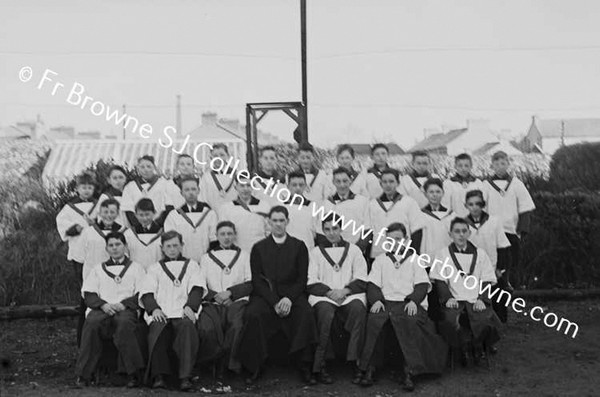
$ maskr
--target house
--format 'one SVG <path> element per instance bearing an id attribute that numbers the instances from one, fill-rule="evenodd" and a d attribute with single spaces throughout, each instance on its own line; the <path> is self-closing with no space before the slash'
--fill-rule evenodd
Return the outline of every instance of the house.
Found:
<path id="1" fill-rule="evenodd" d="M 10 126 L 0 127 L 0 142 L 4 142 L 9 141 L 20 139 L 26 139 L 31 137 L 29 133 L 17 127 L 17 126 L 12 125 Z"/>
<path id="2" fill-rule="evenodd" d="M 531 124 L 526 135 L 520 143 L 524 151 L 529 152 L 540 152 L 548 154 L 552 154 L 561 146 L 587 142 L 596 142 L 600 141 L 600 119 L 587 118 L 571 119 L 543 119 L 533 116 Z"/>
<path id="3" fill-rule="evenodd" d="M 356 155 L 359 156 L 359 155 L 370 156 L 371 154 L 371 150 L 372 144 L 349 144 L 354 150 Z M 402 155 L 406 152 L 398 145 L 394 143 L 385 143 L 389 150 L 389 155 Z"/>
<path id="4" fill-rule="evenodd" d="M 218 119 L 216 113 L 212 112 L 204 112 L 201 117 L 201 124 L 186 134 L 193 140 L 204 139 L 208 141 L 230 140 L 233 139 L 245 140 L 245 133 L 241 128 L 237 119 Z"/>
<path id="5" fill-rule="evenodd" d="M 495 131 L 491 130 L 489 120 L 480 119 L 476 120 L 467 120 L 467 127 L 431 134 L 424 139 L 409 150 L 409 154 L 416 151 L 424 151 L 429 153 L 453 156 L 463 153 L 478 154 L 486 154 L 500 150 L 504 150 L 510 155 L 522 154 L 523 153 L 512 144 L 507 143 L 507 141 L 498 137 Z"/>

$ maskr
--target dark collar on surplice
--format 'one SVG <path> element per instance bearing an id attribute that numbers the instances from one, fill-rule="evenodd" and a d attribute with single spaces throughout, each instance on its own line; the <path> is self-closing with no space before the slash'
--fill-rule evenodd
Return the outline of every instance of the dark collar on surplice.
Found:
<path id="1" fill-rule="evenodd" d="M 210 251 L 214 251 L 231 250 L 240 250 L 240 248 L 234 244 L 226 248 L 224 246 L 223 248 L 220 244 L 210 249 Z"/>
<path id="2" fill-rule="evenodd" d="M 118 197 L 122 197 L 122 191 L 117 189 L 112 186 L 108 186 L 103 192 L 103 194 L 104 194 L 110 198 Z"/>
<path id="3" fill-rule="evenodd" d="M 397 259 L 395 254 L 391 252 L 386 252 L 386 256 L 391 260 L 397 270 L 399 268 L 401 264 L 402 264 L 412 256 L 410 255 L 405 255 L 403 258 L 402 256 L 407 249 L 405 246 L 402 247 L 405 248 L 398 252 L 400 255 L 400 259 Z"/>
<path id="4" fill-rule="evenodd" d="M 478 256 L 477 249 L 469 240 L 466 247 L 464 251 L 460 251 L 453 242 L 449 246 L 449 252 L 452 260 L 456 268 L 460 271 L 464 272 L 456 256 L 456 252 L 457 253 L 472 255 L 472 257 L 469 271 L 466 275 L 471 275 L 474 271 Z"/>
<path id="5" fill-rule="evenodd" d="M 465 221 L 472 227 L 476 229 L 478 229 L 482 227 L 489 218 L 489 214 L 484 211 L 482 211 L 481 218 L 480 216 L 479 222 L 475 222 L 475 221 L 471 214 L 469 214 L 466 218 L 465 216 Z"/>
<path id="6" fill-rule="evenodd" d="M 417 173 L 413 170 L 409 175 L 415 185 L 420 189 L 422 188 L 422 185 L 417 178 L 421 178 L 426 177 L 424 178 L 429 178 L 431 177 L 431 173 L 429 172 L 424 173 L 426 174 L 419 174 Z"/>
<path id="7" fill-rule="evenodd" d="M 511 175 L 507 174 L 505 176 L 501 176 L 495 175 L 492 176 L 487 179 L 489 184 L 501 195 L 504 195 L 506 191 L 508 191 L 509 188 L 513 179 Z M 506 187 L 503 189 L 498 186 L 495 182 L 497 180 L 503 180 L 507 181 Z"/>
<path id="8" fill-rule="evenodd" d="M 471 183 L 476 181 L 476 178 L 471 174 L 469 174 L 465 177 L 462 176 L 458 174 L 456 174 L 450 178 L 451 181 L 456 182 L 463 184 Z"/>
<path id="9" fill-rule="evenodd" d="M 186 203 L 182 205 L 179 209 L 180 212 L 188 213 L 192 212 L 196 213 L 200 213 L 204 212 L 204 209 L 207 208 L 210 210 L 211 208 L 207 203 L 199 201 L 198 200 L 194 206 L 193 206 L 192 210 L 190 210 L 189 205 Z"/>
<path id="10" fill-rule="evenodd" d="M 82 203 L 92 203 L 92 205 L 89 210 L 88 209 L 87 215 L 91 215 L 98 203 L 96 199 L 92 198 L 90 199 L 84 200 L 77 196 L 66 203 L 69 207 L 79 215 L 83 216 L 87 214 L 76 206 L 76 205 Z"/>
<path id="11" fill-rule="evenodd" d="M 440 204 L 438 212 L 446 212 L 446 214 L 441 218 L 438 217 L 432 209 L 431 205 L 429 204 L 422 208 L 422 212 L 436 219 L 441 220 L 445 218 L 451 214 L 451 212 L 446 208 Z"/>
<path id="12" fill-rule="evenodd" d="M 342 237 L 339 242 L 333 243 L 331 242 L 327 239 L 323 239 L 323 241 L 318 245 L 326 248 L 339 247 L 343 247 L 347 244 L 348 244 Z"/>
<path id="13" fill-rule="evenodd" d="M 159 263 L 162 269 L 169 278 L 176 285 L 174 286 L 179 286 L 184 277 L 188 267 L 190 259 L 184 257 L 180 254 L 176 259 L 165 258 L 159 261 Z M 166 264 L 168 262 L 172 262 L 174 261 L 183 261 L 184 263 L 180 273 L 177 278 L 173 274 L 169 269 Z"/>
<path id="14" fill-rule="evenodd" d="M 401 200 L 403 196 L 398 192 L 395 192 L 393 197 L 390 199 L 384 192 L 378 199 L 377 197 L 376 201 L 383 211 L 387 213 L 388 212 L 395 206 L 395 204 Z M 392 205 L 388 208 L 385 207 L 384 202 L 392 202 Z"/>
<path id="15" fill-rule="evenodd" d="M 296 196 L 292 203 L 292 200 L 293 196 L 287 200 L 282 202 L 283 204 L 288 205 L 296 205 L 301 204 L 297 201 L 300 201 L 300 198 Z M 306 198 L 303 196 L 302 195 L 303 202 L 302 200 L 302 204 L 303 206 L 307 206 L 312 202 Z"/>
<path id="16" fill-rule="evenodd" d="M 151 179 L 147 180 L 143 179 L 145 178 L 139 177 L 135 178 L 134 181 L 139 189 L 142 193 L 144 191 L 143 184 L 149 184 L 149 186 L 146 190 L 146 191 L 150 191 L 159 179 L 161 177 L 157 175 L 154 175 Z"/>
<path id="17" fill-rule="evenodd" d="M 312 180 L 308 186 L 312 188 L 317 178 L 318 172 L 319 174 L 319 169 L 317 168 L 313 165 L 308 172 L 305 172 L 300 166 L 297 171 L 302 172 L 305 176 L 309 174 L 314 175 L 313 179 Z"/>
<path id="18" fill-rule="evenodd" d="M 226 274 L 230 273 L 231 269 L 235 264 L 239 258 L 241 254 L 241 249 L 237 247 L 233 246 L 229 249 L 236 251 L 236 253 L 228 265 L 226 265 L 212 252 L 216 250 L 214 250 L 208 251 L 208 255 L 213 262 L 218 265 L 221 269 L 225 271 Z"/>
<path id="19" fill-rule="evenodd" d="M 285 239 L 280 243 L 277 242 L 272 234 L 271 234 L 266 238 L 275 246 L 280 247 L 286 245 L 290 240 L 290 235 L 286 233 Z"/>
<path id="20" fill-rule="evenodd" d="M 107 262 L 103 262 L 101 266 L 106 275 L 112 279 L 118 284 L 120 283 L 125 274 L 129 268 L 132 262 L 127 256 L 124 256 L 122 261 L 120 263 L 116 263 L 111 257 Z M 118 275 L 113 274 L 112 272 L 108 271 L 107 267 L 112 266 L 117 266 L 119 265 L 123 265 L 123 269 L 121 271 Z"/>
<path id="21" fill-rule="evenodd" d="M 142 225 L 138 223 L 133 229 L 133 230 L 136 234 L 140 234 L 159 233 L 161 230 L 161 226 L 159 225 L 154 221 L 152 221 L 149 228 L 146 228 L 142 226 Z"/>
<path id="22" fill-rule="evenodd" d="M 94 226 L 95 226 L 101 231 L 117 231 L 121 230 L 122 226 L 116 222 L 113 222 L 113 223 L 110 227 L 104 224 L 105 223 L 101 220 L 100 220 L 96 222 Z"/>
<path id="23" fill-rule="evenodd" d="M 350 167 L 351 168 L 347 168 L 343 167 L 349 172 L 350 175 L 349 175 L 352 182 L 354 182 L 354 181 L 358 175 L 359 174 L 358 171 L 354 170 L 354 168 Z"/>
<path id="24" fill-rule="evenodd" d="M 340 259 L 337 263 L 331 258 L 326 249 L 327 248 L 326 243 L 319 244 L 319 249 L 323 256 L 332 267 L 335 271 L 339 271 L 348 255 L 350 245 L 347 241 L 341 240 L 338 246 L 345 248 Z M 334 245 L 330 245 L 331 248 Z M 329 241 L 326 242 L 330 244 Z"/>
<path id="25" fill-rule="evenodd" d="M 367 172 L 373 174 L 380 180 L 383 172 L 391 168 L 386 162 L 383 169 L 380 169 L 375 165 L 368 169 Z"/>
<path id="26" fill-rule="evenodd" d="M 337 192 L 333 195 L 328 198 L 328 200 L 334 204 L 335 204 L 349 200 L 351 200 L 355 198 L 355 193 L 350 190 L 349 191 L 349 192 L 346 199 L 342 199 Z"/>
<path id="27" fill-rule="evenodd" d="M 234 184 L 235 178 L 232 177 L 229 184 L 224 188 L 223 188 L 217 175 L 220 174 L 230 174 L 233 172 L 229 167 L 229 169 L 223 172 L 217 172 L 213 170 L 211 170 L 210 174 L 213 181 L 219 192 L 220 193 L 224 193 L 229 192 Z"/>

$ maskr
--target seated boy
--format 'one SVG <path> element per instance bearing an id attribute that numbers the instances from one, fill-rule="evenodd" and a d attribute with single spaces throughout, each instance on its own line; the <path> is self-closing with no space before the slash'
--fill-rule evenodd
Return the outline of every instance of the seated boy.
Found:
<path id="1" fill-rule="evenodd" d="M 243 326 L 243 314 L 252 290 L 249 254 L 234 245 L 236 234 L 235 224 L 225 220 L 217 225 L 217 234 L 218 246 L 211 250 L 202 257 L 201 264 L 201 269 L 207 284 L 208 292 L 203 301 L 203 306 L 198 325 L 201 340 L 199 357 L 204 361 L 220 360 L 216 365 L 216 374 L 218 379 L 222 379 L 225 368 L 237 373 L 241 373 L 241 363 L 235 359 L 237 353 L 235 349 L 239 342 L 240 333 Z"/>
<path id="2" fill-rule="evenodd" d="M 146 270 L 152 264 L 158 261 L 161 257 L 160 238 L 163 232 L 162 227 L 153 220 L 156 211 L 153 202 L 148 198 L 143 198 L 135 205 L 135 214 L 136 220 L 135 224 L 125 231 L 124 234 L 127 240 L 131 259 L 141 264 Z"/>
<path id="3" fill-rule="evenodd" d="M 171 351 L 177 359 L 177 372 L 181 390 L 186 391 L 192 389 L 191 374 L 196 361 L 199 342 L 196 327 L 197 313 L 206 290 L 206 283 L 202 276 L 198 263 L 181 255 L 183 246 L 181 235 L 173 230 L 161 235 L 161 246 L 164 258 L 149 267 L 140 291 L 140 302 L 145 311 L 145 318 L 149 326 L 148 338 L 149 356 L 146 377 L 152 376 L 152 388 L 166 388 L 165 377 L 175 372 L 170 363 Z"/>
<path id="4" fill-rule="evenodd" d="M 142 266 L 125 256 L 126 240 L 121 232 L 111 232 L 105 236 L 105 247 L 110 259 L 92 268 L 82 287 L 82 292 L 87 308 L 85 321 L 82 334 L 82 340 L 76 364 L 77 386 L 88 385 L 95 371 L 102 354 L 102 339 L 112 338 L 119 355 L 118 361 L 119 367 L 119 372 L 124 372 L 130 377 L 126 387 L 135 387 L 140 385 L 141 371 L 146 367 L 136 332 L 138 324 L 138 291 L 145 274 Z"/>
<path id="5" fill-rule="evenodd" d="M 414 391 L 414 375 L 429 373 L 434 374 L 441 373 L 446 361 L 447 347 L 442 338 L 436 334 L 434 325 L 427 315 L 427 292 L 431 287 L 427 273 L 416 256 L 413 247 L 406 247 L 407 230 L 402 223 L 392 223 L 387 228 L 386 241 L 383 246 L 386 252 L 376 258 L 368 278 L 367 297 L 370 307 L 367 322 L 365 343 L 359 367 L 364 372 L 360 381 L 361 386 L 372 386 L 375 369 L 383 364 L 385 350 L 389 351 L 392 346 L 385 346 L 386 333 L 392 333 L 399 345 L 403 361 L 404 376 L 402 382 L 404 390 Z"/>
<path id="6" fill-rule="evenodd" d="M 491 349 L 499 339 L 499 331 L 500 321 L 492 309 L 489 294 L 485 293 L 489 286 L 496 284 L 497 279 L 489 258 L 484 249 L 475 247 L 469 240 L 471 234 L 468 223 L 462 218 L 455 218 L 452 222 L 450 228 L 450 235 L 453 242 L 447 247 L 438 252 L 430 271 L 430 276 L 435 283 L 442 308 L 443 319 L 439 325 L 440 332 L 452 348 L 455 355 L 460 354 L 462 364 L 466 365 L 472 357 L 478 361 L 485 356 L 485 349 Z M 474 352 L 471 356 L 471 347 Z"/>
<path id="7" fill-rule="evenodd" d="M 315 313 L 319 335 L 319 343 L 316 350 L 313 367 L 313 372 L 321 383 L 329 384 L 333 381 L 326 368 L 326 359 L 331 350 L 332 337 L 342 332 L 348 333 L 350 337 L 345 355 L 347 361 L 356 363 L 360 357 L 360 352 L 363 342 L 366 313 L 366 302 L 367 264 L 359 248 L 355 245 L 345 241 L 341 237 L 341 228 L 335 221 L 335 214 L 330 214 L 322 222 L 322 229 L 327 240 L 310 251 L 310 256 L 307 291 L 309 295 L 308 301 Z"/>

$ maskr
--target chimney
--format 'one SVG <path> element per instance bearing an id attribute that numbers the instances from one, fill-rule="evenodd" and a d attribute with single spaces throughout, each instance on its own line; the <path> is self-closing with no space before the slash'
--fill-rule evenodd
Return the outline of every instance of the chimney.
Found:
<path id="1" fill-rule="evenodd" d="M 239 119 L 231 118 L 221 118 L 218 122 L 224 127 L 232 132 L 238 132 L 240 128 L 240 124 Z"/>
<path id="2" fill-rule="evenodd" d="M 206 112 L 202 114 L 202 120 L 201 124 L 204 126 L 212 126 L 216 125 L 217 121 L 217 114 L 213 112 Z"/>

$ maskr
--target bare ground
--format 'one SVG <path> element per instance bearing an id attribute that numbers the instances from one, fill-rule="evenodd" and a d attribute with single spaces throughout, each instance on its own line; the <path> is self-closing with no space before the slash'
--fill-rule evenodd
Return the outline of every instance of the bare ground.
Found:
<path id="1" fill-rule="evenodd" d="M 548 309 L 579 324 L 579 333 L 575 339 L 514 313 L 502 332 L 503 338 L 498 346 L 501 351 L 493 358 L 491 371 L 483 367 L 465 369 L 457 367 L 452 374 L 450 370 L 440 377 L 417 379 L 417 389 L 413 394 L 419 396 L 596 396 L 600 395 L 600 300 L 573 302 L 551 302 Z M 144 395 L 178 395 L 177 391 L 159 392 L 148 389 L 127 390 L 123 386 L 125 381 L 117 376 L 106 377 L 100 386 L 81 389 L 72 388 L 74 380 L 73 369 L 75 354 L 75 319 L 54 320 L 19 320 L 11 322 L 0 322 L 0 354 L 10 360 L 10 367 L 0 369 L 0 396 L 29 395 L 92 396 L 105 395 L 139 396 Z M 296 372 L 290 367 L 269 367 L 257 390 L 246 390 L 240 378 L 229 379 L 227 385 L 232 386 L 231 396 L 251 396 L 256 395 L 279 396 L 391 396 L 403 393 L 392 379 L 393 374 L 389 371 L 382 372 L 376 385 L 366 390 L 350 384 L 351 369 L 337 364 L 332 370 L 337 382 L 328 386 L 305 387 L 299 382 Z M 217 394 L 216 386 L 209 373 L 201 373 L 196 384 L 196 394 Z"/>

